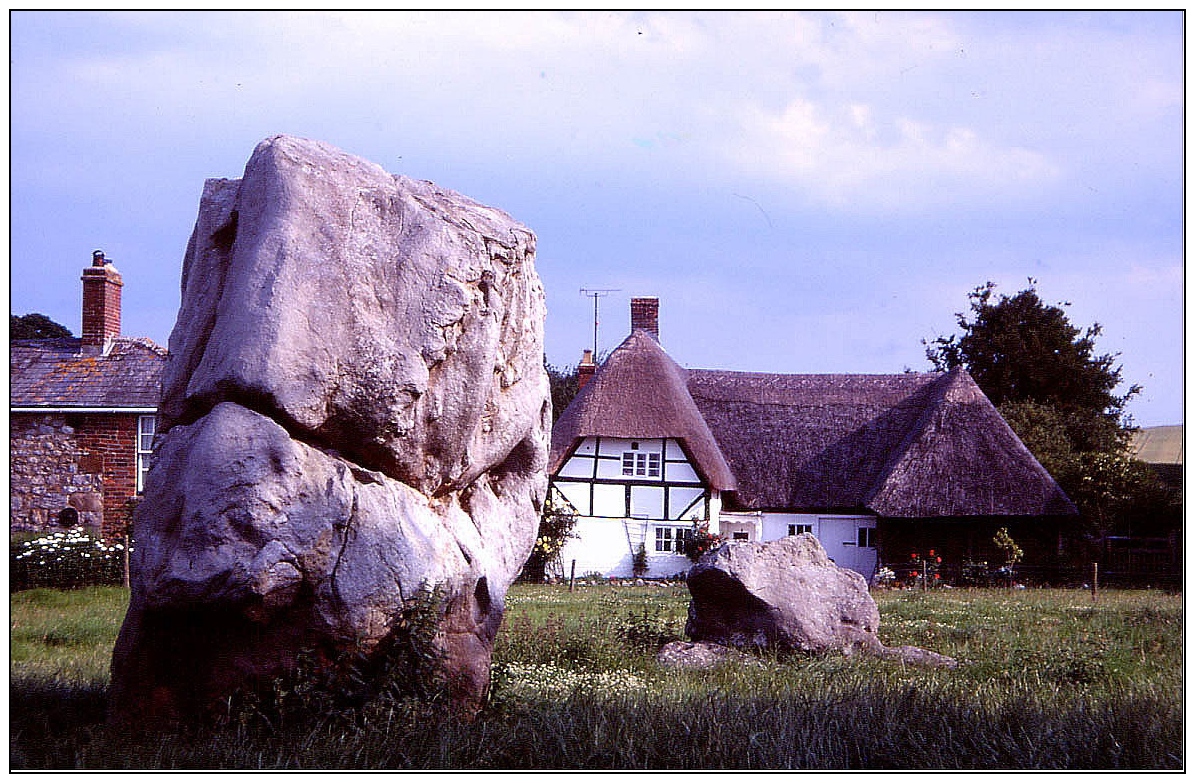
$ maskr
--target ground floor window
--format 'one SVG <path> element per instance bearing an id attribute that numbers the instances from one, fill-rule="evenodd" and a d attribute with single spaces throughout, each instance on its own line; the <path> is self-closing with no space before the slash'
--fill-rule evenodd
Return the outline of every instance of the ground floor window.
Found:
<path id="1" fill-rule="evenodd" d="M 857 545 L 862 548 L 876 548 L 876 529 L 872 527 L 861 527 L 857 529 Z"/>
<path id="2" fill-rule="evenodd" d="M 813 533 L 813 524 L 788 524 L 788 536 L 793 536 L 805 533 Z"/>
<path id="3" fill-rule="evenodd" d="M 153 446 L 153 441 L 156 430 L 156 417 L 151 415 L 138 417 L 138 432 L 136 454 L 136 491 L 139 495 L 144 491 L 145 477 L 149 471 Z"/>
<path id="4" fill-rule="evenodd" d="M 750 537 L 748 532 L 743 531 L 733 532 L 732 540 L 749 540 Z"/>
<path id="5" fill-rule="evenodd" d="M 661 526 L 655 528 L 655 552 L 673 552 L 684 554 L 685 550 L 685 543 L 693 538 L 693 529 L 689 527 L 667 527 Z"/>

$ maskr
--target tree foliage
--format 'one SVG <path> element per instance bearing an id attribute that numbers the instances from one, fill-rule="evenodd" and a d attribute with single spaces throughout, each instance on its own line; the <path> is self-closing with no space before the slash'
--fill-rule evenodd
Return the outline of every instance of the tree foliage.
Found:
<path id="1" fill-rule="evenodd" d="M 70 330 L 41 313 L 32 313 L 21 316 L 10 315 L 10 340 L 28 339 L 68 338 L 72 336 Z"/>
<path id="2" fill-rule="evenodd" d="M 1073 532 L 1090 541 L 1112 534 L 1144 534 L 1174 518 L 1175 499 L 1146 465 L 1132 459 L 1128 449 L 1133 429 L 1126 423 L 1124 404 L 1141 390 L 1135 383 L 1118 395 L 1122 380 L 1116 354 L 1098 354 L 1094 342 L 1102 331 L 1098 323 L 1083 330 L 1071 324 L 1062 306 L 1042 302 L 1031 279 L 1029 287 L 1012 296 L 997 295 L 991 281 L 969 293 L 970 313 L 955 314 L 962 334 L 925 341 L 927 358 L 939 372 L 962 366 L 967 370 L 1029 450 L 1050 473 L 1080 510 L 1080 522 Z"/>
<path id="3" fill-rule="evenodd" d="M 1108 445 L 1100 441 L 1119 426 L 1126 402 L 1141 390 L 1133 384 L 1122 394 L 1115 393 L 1122 382 L 1121 369 L 1116 363 L 1117 354 L 1097 354 L 1094 342 L 1103 328 L 1097 323 L 1082 330 L 1072 324 L 1061 306 L 1045 304 L 1038 295 L 1031 278 L 1029 287 L 1012 296 L 995 294 L 996 285 L 990 281 L 969 293 L 970 313 L 956 313 L 957 322 L 962 334 L 925 341 L 927 357 L 940 372 L 962 365 L 996 406 L 1012 403 L 1032 403 L 1053 408 L 1063 417 L 1068 436 L 1086 450 Z M 1087 442 L 1088 430 L 1094 426 L 1093 441 Z"/>
<path id="4" fill-rule="evenodd" d="M 563 367 L 558 367 L 547 362 L 546 356 L 544 366 L 548 375 L 553 409 L 553 425 L 578 392 L 578 366 L 574 365 Z"/>

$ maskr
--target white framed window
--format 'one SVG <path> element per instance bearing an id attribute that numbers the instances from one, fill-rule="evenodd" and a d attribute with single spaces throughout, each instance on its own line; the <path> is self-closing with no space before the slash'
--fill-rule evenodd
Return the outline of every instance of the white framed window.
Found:
<path id="1" fill-rule="evenodd" d="M 655 549 L 656 553 L 673 552 L 684 555 L 685 549 L 685 543 L 693 538 L 693 529 L 689 527 L 679 527 L 657 526 L 655 530 Z"/>
<path id="2" fill-rule="evenodd" d="M 661 457 L 660 453 L 629 451 L 622 454 L 622 475 L 627 476 L 657 478 L 661 477 Z"/>
<path id="3" fill-rule="evenodd" d="M 788 536 L 794 536 L 803 533 L 813 533 L 813 524 L 803 524 L 800 523 L 796 524 L 788 524 Z"/>
<path id="4" fill-rule="evenodd" d="M 136 493 L 140 494 L 144 492 L 145 478 L 150 468 L 153 446 L 153 442 L 156 431 L 156 416 L 150 415 L 144 415 L 138 417 L 138 428 L 136 448 Z"/>
<path id="5" fill-rule="evenodd" d="M 859 527 L 857 530 L 857 545 L 861 548 L 870 548 L 874 549 L 876 546 L 876 537 L 875 535 L 876 529 L 872 527 Z"/>

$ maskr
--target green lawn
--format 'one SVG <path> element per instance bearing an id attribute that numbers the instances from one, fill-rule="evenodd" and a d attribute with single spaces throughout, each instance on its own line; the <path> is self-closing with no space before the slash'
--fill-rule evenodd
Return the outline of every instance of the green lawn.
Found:
<path id="1" fill-rule="evenodd" d="M 1086 592 L 1057 590 L 958 590 L 877 592 L 883 640 L 888 645 L 914 644 L 957 658 L 958 670 L 919 669 L 869 658 L 832 656 L 763 660 L 759 666 L 704 672 L 662 670 L 653 660 L 660 643 L 682 637 L 689 596 L 683 585 L 642 587 L 515 585 L 509 594 L 506 620 L 495 648 L 492 705 L 469 724 L 410 702 L 375 703 L 347 718 L 290 715 L 267 722 L 245 712 L 234 714 L 227 726 L 180 735 L 119 736 L 102 724 L 107 665 L 128 594 L 119 588 L 22 592 L 11 596 L 11 764 L 13 768 L 678 769 L 1176 769 L 1182 768 L 1182 597 L 1155 591 L 1104 591 L 1096 604 Z"/>

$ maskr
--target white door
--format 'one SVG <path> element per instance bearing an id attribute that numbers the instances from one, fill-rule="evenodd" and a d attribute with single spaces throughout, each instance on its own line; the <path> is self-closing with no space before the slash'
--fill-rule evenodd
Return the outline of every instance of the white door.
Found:
<path id="1" fill-rule="evenodd" d="M 870 580 L 874 573 L 877 563 L 875 531 L 875 519 L 868 517 L 820 517 L 818 537 L 828 555 L 837 565 L 854 570 Z"/>

